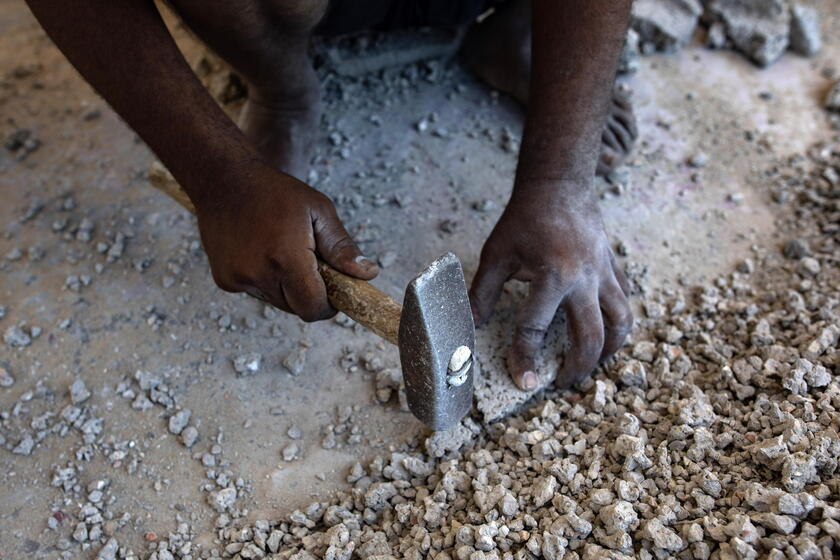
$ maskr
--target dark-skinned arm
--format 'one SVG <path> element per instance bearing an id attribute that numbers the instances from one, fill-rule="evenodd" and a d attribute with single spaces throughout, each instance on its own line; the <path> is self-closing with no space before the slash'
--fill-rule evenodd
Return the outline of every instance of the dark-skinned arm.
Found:
<path id="1" fill-rule="evenodd" d="M 537 386 L 535 355 L 541 346 L 547 329 L 560 307 L 566 312 L 570 345 L 556 383 L 567 387 L 592 371 L 599 361 L 617 351 L 632 327 L 632 315 L 627 299 L 628 285 L 612 254 L 593 189 L 602 131 L 606 122 L 619 54 L 624 40 L 631 4 L 630 0 L 532 0 L 532 65 L 528 113 L 513 191 L 507 207 L 484 246 L 478 270 L 470 291 L 475 319 L 480 324 L 488 319 L 506 281 L 512 278 L 530 282 L 530 293 L 520 307 L 512 343 L 508 353 L 508 369 L 517 385 L 527 390 Z"/>
<path id="2" fill-rule="evenodd" d="M 201 235 L 217 285 L 228 291 L 247 291 L 307 320 L 323 319 L 335 314 L 327 300 L 325 287 L 317 270 L 316 253 L 334 267 L 350 275 L 370 280 L 378 272 L 375 264 L 364 259 L 342 225 L 329 198 L 292 177 L 271 168 L 212 99 L 184 59 L 151 0 L 81 0 L 69 3 L 58 0 L 27 0 L 31 10 L 58 47 L 81 74 L 152 149 L 187 192 L 196 207 Z"/>

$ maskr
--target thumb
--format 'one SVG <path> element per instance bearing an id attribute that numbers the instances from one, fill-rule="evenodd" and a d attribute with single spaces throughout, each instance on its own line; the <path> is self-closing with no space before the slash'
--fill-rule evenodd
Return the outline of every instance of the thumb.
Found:
<path id="1" fill-rule="evenodd" d="M 371 280 L 379 274 L 379 267 L 371 260 L 365 257 L 344 227 L 333 208 L 314 216 L 313 229 L 317 254 L 327 263 L 339 271 L 351 276 L 364 280 Z"/>

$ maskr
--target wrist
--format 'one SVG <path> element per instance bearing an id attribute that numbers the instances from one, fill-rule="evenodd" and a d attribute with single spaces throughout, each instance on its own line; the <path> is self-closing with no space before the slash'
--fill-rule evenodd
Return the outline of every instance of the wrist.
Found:
<path id="1" fill-rule="evenodd" d="M 564 209 L 570 209 L 582 211 L 598 211 L 598 206 L 594 194 L 594 183 L 593 179 L 578 180 L 551 178 L 542 177 L 536 178 L 517 176 L 511 199 L 510 204 L 520 205 L 524 204 L 531 205 L 535 204 L 553 210 Z"/>

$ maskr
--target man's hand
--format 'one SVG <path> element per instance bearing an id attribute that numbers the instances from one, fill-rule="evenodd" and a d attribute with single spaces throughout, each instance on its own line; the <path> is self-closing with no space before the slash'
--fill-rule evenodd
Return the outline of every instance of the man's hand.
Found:
<path id="1" fill-rule="evenodd" d="M 244 177 L 236 177 L 230 189 L 215 189 L 216 196 L 196 205 L 202 241 L 208 256 L 214 279 L 220 288 L 233 292 L 246 292 L 286 311 L 296 314 L 305 321 L 315 321 L 331 317 L 335 312 L 328 301 L 325 286 L 317 268 L 316 255 L 341 272 L 367 281 L 378 275 L 378 266 L 364 257 L 342 224 L 330 199 L 307 185 L 264 164 L 254 164 Z"/>
<path id="2" fill-rule="evenodd" d="M 565 311 L 571 345 L 556 379 L 560 386 L 569 386 L 591 372 L 601 360 L 615 352 L 621 345 L 632 327 L 633 319 L 628 300 L 628 285 L 623 273 L 616 264 L 605 233 L 600 213 L 590 185 L 561 185 L 553 181 L 524 185 L 518 184 L 511 201 L 483 247 L 479 268 L 471 286 L 470 297 L 476 324 L 484 323 L 491 315 L 505 282 L 511 278 L 530 282 L 530 293 L 519 308 L 516 327 L 507 362 L 512 379 L 521 389 L 532 390 L 538 383 L 534 356 L 541 346 L 547 329 L 560 307 Z"/>

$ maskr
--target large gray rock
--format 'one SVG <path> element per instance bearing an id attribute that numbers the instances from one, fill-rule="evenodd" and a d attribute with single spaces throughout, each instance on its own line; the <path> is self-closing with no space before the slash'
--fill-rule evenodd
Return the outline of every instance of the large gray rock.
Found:
<path id="1" fill-rule="evenodd" d="M 762 67 L 768 66 L 778 59 L 788 47 L 791 16 L 788 6 L 783 0 L 713 0 L 706 5 L 710 15 L 714 21 L 719 21 L 724 24 L 727 35 L 735 48 L 750 58 L 753 62 Z"/>
<path id="2" fill-rule="evenodd" d="M 538 385 L 533 391 L 524 391 L 515 386 L 506 368 L 506 354 L 512 338 L 518 305 L 522 303 L 528 292 L 528 285 L 518 282 L 509 282 L 494 311 L 493 318 L 488 324 L 476 329 L 476 357 L 479 367 L 474 376 L 475 389 L 474 394 L 476 405 L 485 422 L 493 422 L 501 419 L 516 411 L 542 390 L 553 383 L 559 367 L 562 363 L 562 356 L 566 340 L 564 314 L 560 312 L 548 331 L 541 352 L 536 356 L 539 381 Z"/>
<path id="3" fill-rule="evenodd" d="M 642 46 L 642 52 L 649 52 L 653 50 L 664 52 L 672 52 L 684 46 L 691 39 L 702 12 L 702 7 L 698 0 L 636 0 L 632 7 L 631 26 L 638 33 Z"/>

